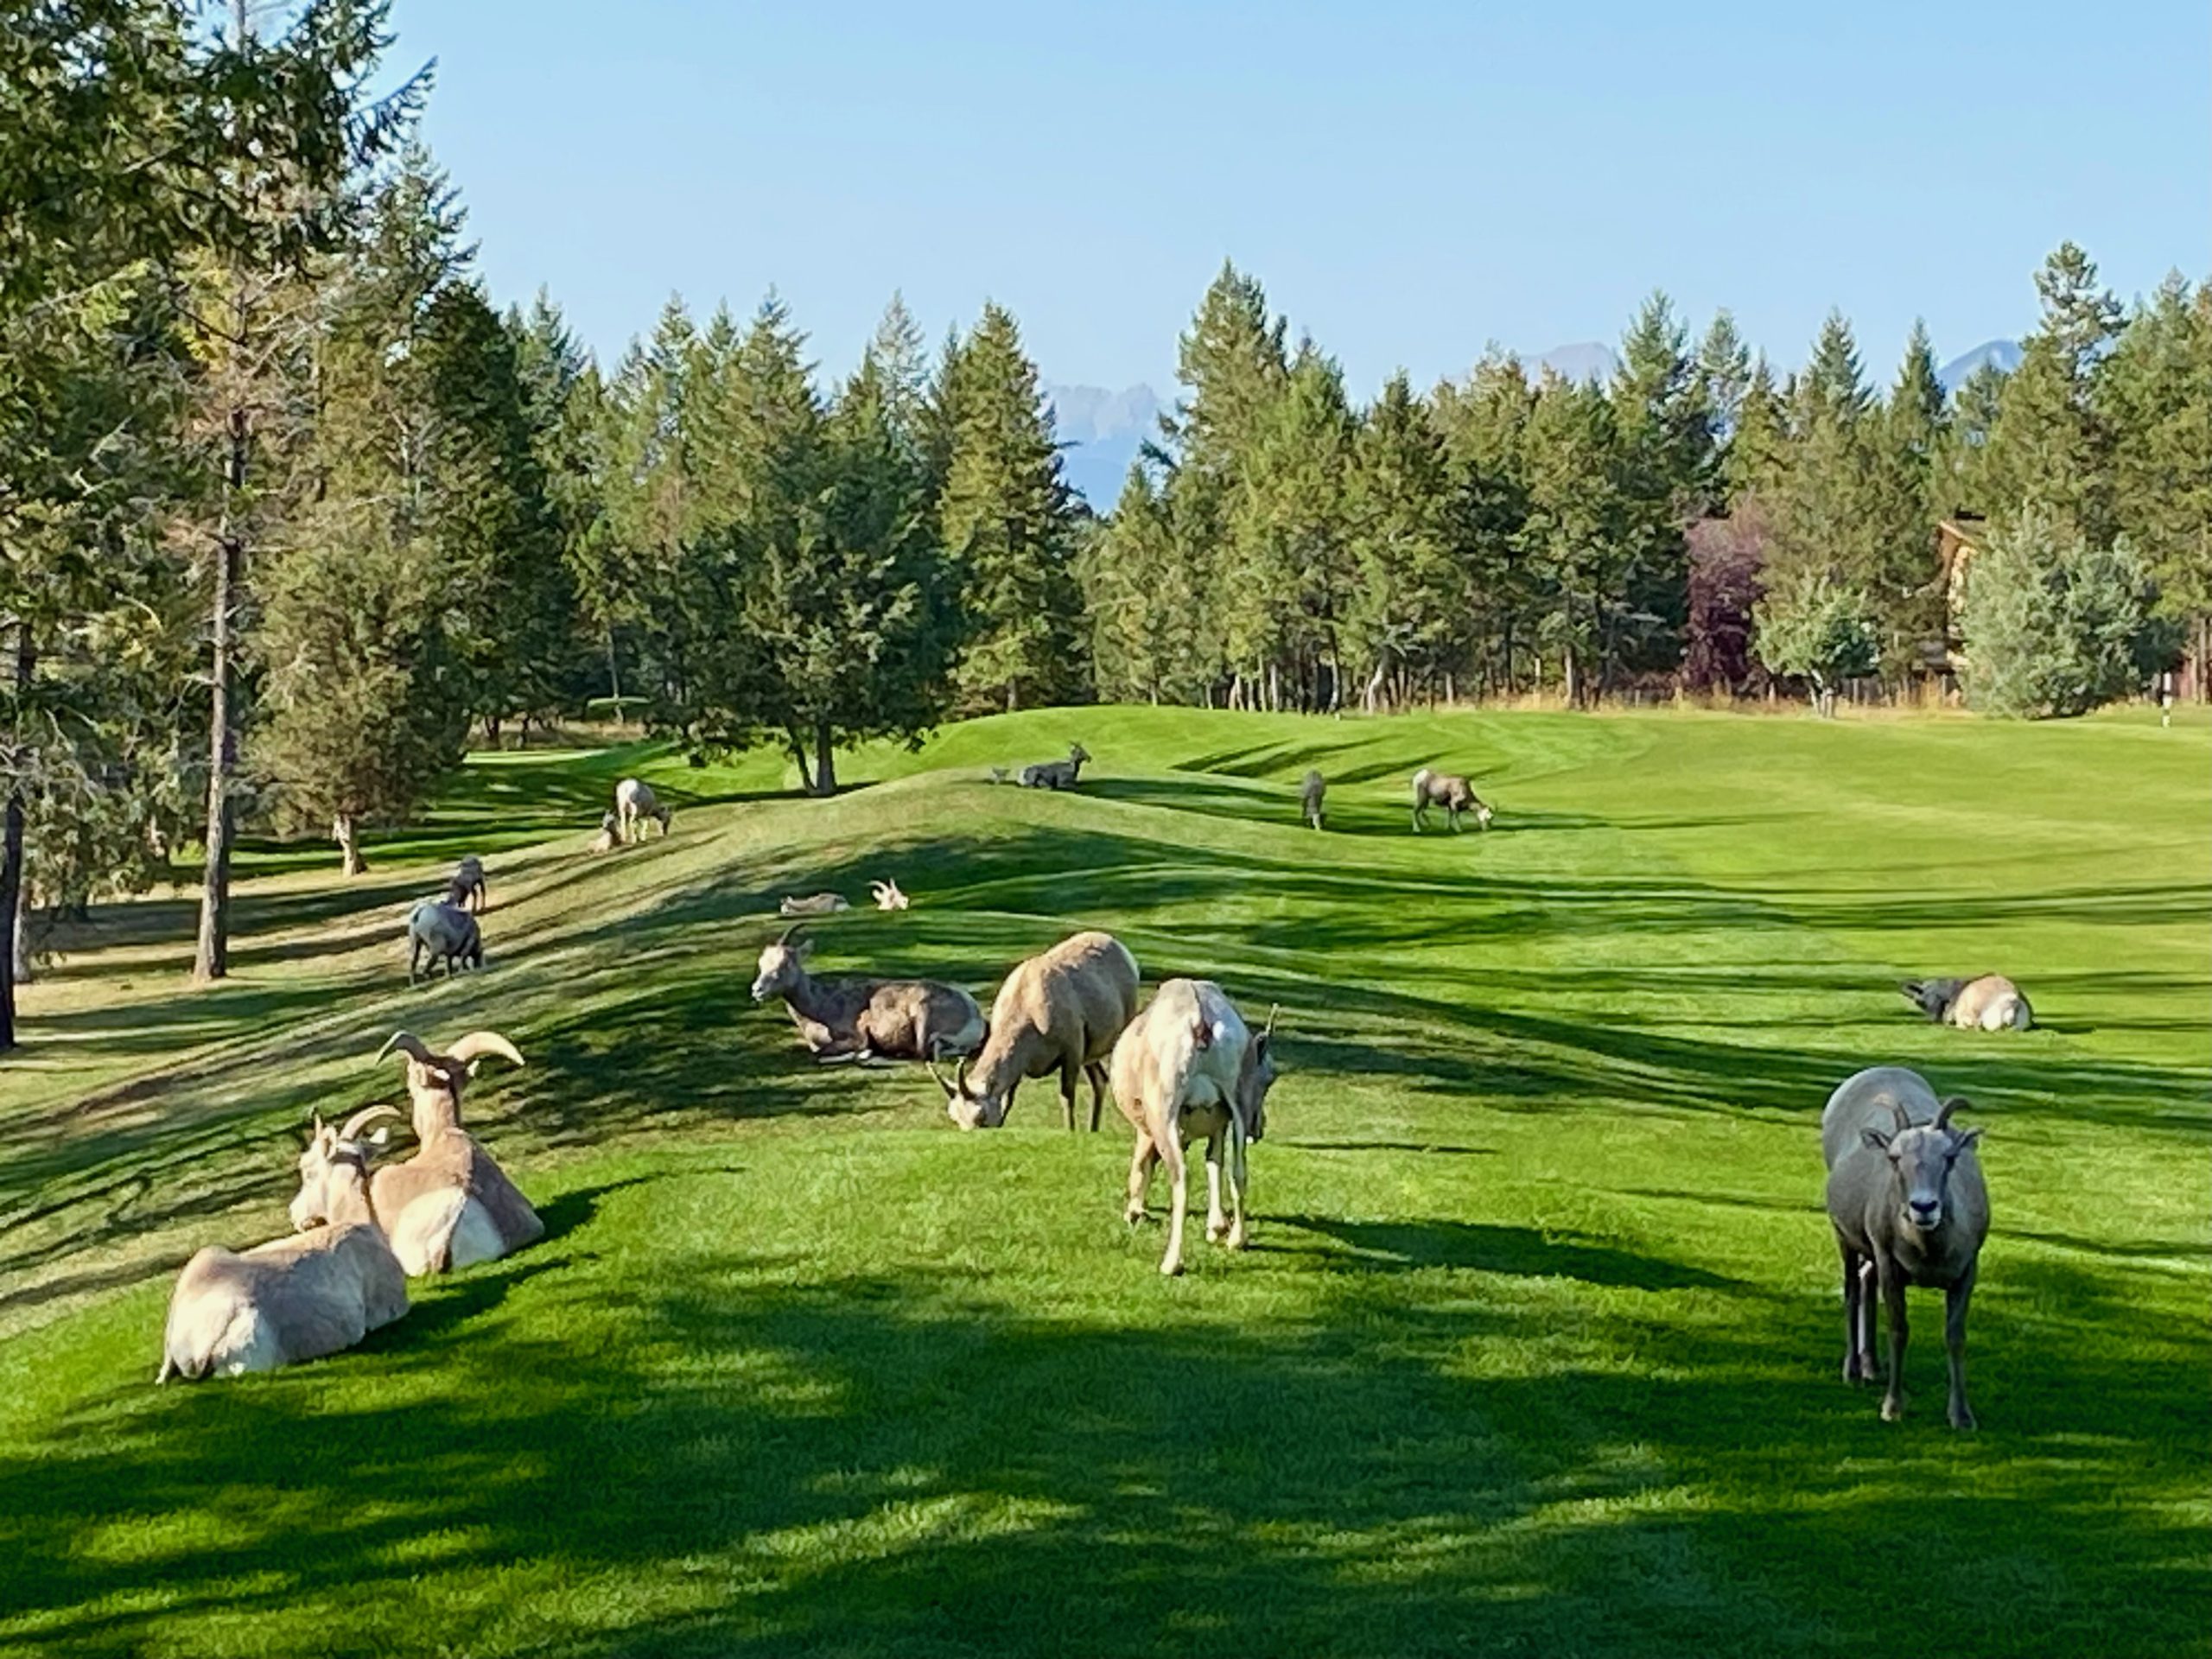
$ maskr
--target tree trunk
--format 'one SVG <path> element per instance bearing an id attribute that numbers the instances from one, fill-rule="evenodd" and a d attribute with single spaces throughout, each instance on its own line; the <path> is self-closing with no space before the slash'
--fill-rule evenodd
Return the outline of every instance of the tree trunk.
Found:
<path id="1" fill-rule="evenodd" d="M 333 838 L 341 850 L 344 874 L 349 878 L 367 873 L 368 866 L 359 848 L 355 821 L 350 814 L 340 813 L 334 820 Z"/>
<path id="2" fill-rule="evenodd" d="M 611 624 L 606 629 L 606 640 L 610 690 L 615 721 L 619 727 L 623 721 L 622 695 L 619 668 L 619 661 L 613 629 Z"/>
<path id="3" fill-rule="evenodd" d="M 803 734 L 795 728 L 788 728 L 786 734 L 788 749 L 798 771 L 802 791 L 810 796 L 817 793 L 814 777 Z"/>
<path id="4" fill-rule="evenodd" d="M 18 985 L 31 982 L 35 968 L 29 940 L 29 908 L 25 884 L 18 880 L 14 905 L 9 952 L 14 982 Z"/>
<path id="5" fill-rule="evenodd" d="M 232 703 L 232 624 L 243 549 L 228 524 L 219 539 L 212 612 L 213 640 L 210 753 L 203 892 L 193 978 L 204 983 L 227 975 L 227 940 L 231 855 L 235 813 L 231 788 L 237 750 Z M 231 413 L 232 448 L 228 478 L 233 490 L 243 482 L 245 453 L 246 413 L 241 405 Z"/>
<path id="6" fill-rule="evenodd" d="M 4 810 L 4 830 L 0 830 L 0 917 L 10 920 L 13 938 L 20 939 L 22 888 L 25 812 L 20 778 L 16 778 L 9 786 Z M 16 1048 L 16 988 L 19 976 L 14 948 L 0 952 L 0 1053 Z M 18 697 L 28 689 L 35 663 L 28 625 L 18 623 L 16 681 Z M 20 757 L 11 757 L 11 766 L 20 766 Z"/>
<path id="7" fill-rule="evenodd" d="M 1576 652 L 1571 645 L 1563 651 L 1563 689 L 1566 702 L 1570 708 L 1579 703 L 1580 685 L 1578 681 Z"/>
<path id="8" fill-rule="evenodd" d="M 826 798 L 836 794 L 836 784 L 834 763 L 834 733 L 828 721 L 819 721 L 815 727 L 816 767 L 811 793 Z"/>
<path id="9" fill-rule="evenodd" d="M 494 751 L 500 747 L 502 723 L 500 717 L 495 715 L 487 715 L 482 719 L 487 747 Z"/>

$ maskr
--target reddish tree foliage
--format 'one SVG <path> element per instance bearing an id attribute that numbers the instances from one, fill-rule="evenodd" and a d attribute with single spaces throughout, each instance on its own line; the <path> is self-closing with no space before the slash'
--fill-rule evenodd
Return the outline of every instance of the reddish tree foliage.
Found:
<path id="1" fill-rule="evenodd" d="M 1762 589 L 1761 579 L 1770 534 L 1765 516 L 1755 499 L 1740 498 L 1730 516 L 1704 518 L 1688 527 L 1688 607 L 1682 676 L 1685 687 L 1694 691 L 1741 694 L 1755 689 L 1754 679 L 1762 673 L 1751 650 L 1752 610 Z"/>

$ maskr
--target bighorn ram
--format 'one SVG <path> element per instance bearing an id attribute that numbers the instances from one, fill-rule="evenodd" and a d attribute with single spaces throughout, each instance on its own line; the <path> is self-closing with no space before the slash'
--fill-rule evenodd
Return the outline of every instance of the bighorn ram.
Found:
<path id="1" fill-rule="evenodd" d="M 484 868 L 478 856 L 472 854 L 463 857 L 449 882 L 447 903 L 480 913 L 486 904 L 486 887 Z"/>
<path id="2" fill-rule="evenodd" d="M 1065 760 L 1034 764 L 1024 766 L 1020 775 L 1020 786 L 1031 788 L 1047 788 L 1057 791 L 1071 788 L 1077 784 L 1080 766 L 1090 758 L 1079 743 L 1072 746 Z"/>
<path id="3" fill-rule="evenodd" d="M 779 914 L 785 918 L 817 916 L 850 910 L 849 902 L 841 895 L 831 892 L 823 892 L 804 897 L 785 896 L 779 901 Z"/>
<path id="4" fill-rule="evenodd" d="M 972 1061 L 963 1059 L 950 1081 L 931 1068 L 946 1096 L 948 1114 L 963 1129 L 1002 1126 L 1020 1081 L 1058 1071 L 1065 1127 L 1075 1128 L 1075 1095 L 1078 1075 L 1089 1075 L 1094 1090 L 1089 1127 L 1097 1129 L 1107 1079 L 1105 1061 L 1116 1039 L 1135 1013 L 1139 972 L 1135 958 L 1119 942 L 1103 931 L 1084 931 L 1018 965 L 1005 981 L 995 999 L 982 1045 Z"/>
<path id="5" fill-rule="evenodd" d="M 474 916 L 449 901 L 427 899 L 416 906 L 409 917 L 410 984 L 416 982 L 419 968 L 428 971 L 442 960 L 448 978 L 454 973 L 456 961 L 466 966 L 480 969 L 483 960 L 480 926 Z"/>
<path id="6" fill-rule="evenodd" d="M 1959 978 L 1904 982 L 1900 991 L 1933 1021 L 1967 1029 L 1990 1031 L 2030 1028 L 2033 1015 L 2027 1000 L 2012 981 L 2000 975 L 1986 975 L 1968 980 Z"/>
<path id="7" fill-rule="evenodd" d="M 821 1060 L 934 1059 L 972 1053 L 983 1039 L 984 1023 L 980 1007 L 966 990 L 934 982 L 860 979 L 819 981 L 810 976 L 804 964 L 813 946 L 796 924 L 763 950 L 752 990 L 756 1002 L 781 995 L 808 1048 Z"/>
<path id="8" fill-rule="evenodd" d="M 1147 1009 L 1125 1028 L 1112 1051 L 1111 1084 L 1117 1105 L 1136 1129 L 1125 1215 L 1132 1225 L 1142 1220 L 1153 1166 L 1165 1160 L 1172 1186 L 1171 1226 L 1160 1271 L 1171 1276 L 1180 1272 L 1187 1198 L 1186 1145 L 1203 1138 L 1208 1182 L 1207 1239 L 1241 1250 L 1246 1241 L 1247 1145 L 1263 1137 L 1265 1097 L 1277 1074 L 1272 1054 L 1273 1013 L 1267 1027 L 1255 1038 L 1219 986 L 1212 982 L 1177 979 L 1164 982 Z M 1222 1150 L 1228 1141 L 1233 1218 L 1224 1222 L 1222 1203 Z"/>
<path id="9" fill-rule="evenodd" d="M 911 899 L 902 892 L 894 880 L 870 882 L 870 889 L 879 909 L 885 912 L 903 911 L 911 907 Z"/>
<path id="10" fill-rule="evenodd" d="M 1323 804 L 1326 784 L 1319 770 L 1309 770 L 1304 778 L 1301 791 L 1301 816 L 1317 831 L 1323 830 Z"/>
<path id="11" fill-rule="evenodd" d="M 1822 1147 L 1827 1166 L 1827 1205 L 1842 1259 L 1847 1333 L 1844 1378 L 1851 1382 L 1874 1379 L 1872 1295 L 1878 1291 L 1890 1312 L 1890 1360 L 1881 1416 L 1892 1421 L 1903 1413 L 1902 1371 L 1907 1340 L 1906 1287 L 1914 1284 L 1944 1288 L 1949 1372 L 1948 1420 L 1955 1428 L 1975 1426 L 1965 1392 L 1964 1355 L 1967 1316 L 1989 1220 L 1988 1200 L 1974 1146 L 1982 1131 L 1954 1129 L 1949 1120 L 1968 1103 L 1955 1097 L 1940 1102 L 1923 1077 L 1903 1067 L 1878 1067 L 1860 1071 L 1841 1084 L 1828 1100 L 1821 1118 Z"/>
<path id="12" fill-rule="evenodd" d="M 470 1032 L 443 1054 L 432 1053 L 412 1033 L 396 1033 L 378 1052 L 378 1061 L 396 1048 L 404 1055 L 417 1149 L 408 1161 L 379 1167 L 369 1185 L 372 1209 L 408 1276 L 448 1272 L 509 1255 L 543 1236 L 543 1223 L 486 1151 L 461 1126 L 460 1106 L 463 1089 L 485 1056 L 496 1055 L 519 1066 L 523 1057 L 503 1036 L 490 1031 Z M 313 1147 L 302 1160 L 302 1185 L 291 1210 L 296 1227 L 318 1220 L 322 1192 Z"/>
<path id="13" fill-rule="evenodd" d="M 672 815 L 668 808 L 658 803 L 652 788 L 635 778 L 623 779 L 617 785 L 615 801 L 620 820 L 621 838 L 626 842 L 641 838 L 643 823 L 649 818 L 658 822 L 664 836 L 668 833 Z"/>
<path id="14" fill-rule="evenodd" d="M 1480 828 L 1486 830 L 1493 816 L 1491 809 L 1477 797 L 1465 777 L 1439 773 L 1424 767 L 1413 775 L 1413 823 L 1416 833 L 1426 829 L 1426 813 L 1430 805 L 1440 805 L 1446 810 L 1449 828 L 1455 832 L 1460 831 L 1462 813 L 1472 812 Z"/>
<path id="15" fill-rule="evenodd" d="M 373 1143 L 360 1138 L 365 1126 L 381 1116 L 398 1116 L 389 1105 L 358 1112 L 337 1129 L 315 1118 L 309 1153 L 302 1159 L 303 1179 L 313 1158 L 322 1184 L 315 1207 L 328 1222 L 238 1253 L 211 1246 L 194 1255 L 179 1275 L 167 1314 L 162 1363 L 155 1381 L 268 1370 L 340 1351 L 409 1311 L 404 1272 L 372 1212 L 366 1168 Z"/>

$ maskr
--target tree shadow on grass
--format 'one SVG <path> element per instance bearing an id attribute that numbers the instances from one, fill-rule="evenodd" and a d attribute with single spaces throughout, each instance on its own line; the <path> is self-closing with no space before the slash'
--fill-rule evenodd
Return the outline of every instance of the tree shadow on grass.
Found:
<path id="1" fill-rule="evenodd" d="M 1300 1213 L 1278 1217 L 1281 1224 L 1332 1241 L 1344 1249 L 1326 1253 L 1332 1270 L 1404 1272 L 1440 1268 L 1538 1277 L 1561 1276 L 1596 1285 L 1638 1289 L 1745 1288 L 1741 1282 L 1698 1268 L 1533 1229 L 1429 1218 L 1359 1222 Z"/>
<path id="2" fill-rule="evenodd" d="M 595 1287 L 526 1267 L 457 1285 L 365 1351 L 248 1383 L 111 1390 L 0 1458 L 1 1621 L 17 1640 L 58 1656 L 165 1647 L 356 1653 L 784 1654 L 1420 1655 L 1463 1652 L 1471 1628 L 1496 1652 L 1853 1656 L 1910 1644 L 1966 1659 L 2013 1653 L 2022 1628 L 2053 1650 L 2161 1656 L 2196 1644 L 2205 1577 L 2198 1529 L 2171 1501 L 2196 1488 L 2205 1415 L 2190 1357 L 2058 1342 L 2035 1319 L 1977 1348 L 1982 1436 L 1952 1436 L 1932 1420 L 1941 1358 L 1923 1352 L 1908 1421 L 1878 1423 L 1872 1395 L 1833 1381 L 1829 1309 L 1602 1253 L 1567 1257 L 1603 1298 L 1623 1287 L 1690 1301 L 1579 1304 L 1574 1339 L 1546 1359 L 1470 1369 L 1462 1355 L 1535 1338 L 1544 1312 L 1486 1302 L 1421 1266 L 1344 1285 L 1301 1322 L 1160 1316 L 1166 1288 L 1143 1268 L 1128 1318 L 1060 1316 L 919 1269 L 791 1283 L 782 1264 L 693 1257 L 669 1274 Z M 1358 1247 L 1535 1274 L 1555 1243 L 1383 1236 Z M 1869 1541 L 1901 1557 L 1946 1564 L 1866 1591 Z M 2005 1617 L 1957 1592 L 1961 1582 L 2004 1586 Z M 557 1636 L 525 1614 L 544 1593 L 558 1594 Z M 2025 1286 L 2018 1309 L 2079 1287 Z"/>

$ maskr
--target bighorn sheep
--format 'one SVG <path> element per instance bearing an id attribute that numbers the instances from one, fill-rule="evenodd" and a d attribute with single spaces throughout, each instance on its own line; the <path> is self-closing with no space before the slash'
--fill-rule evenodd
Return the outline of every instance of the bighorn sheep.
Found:
<path id="1" fill-rule="evenodd" d="M 461 1126 L 460 1104 L 463 1088 L 486 1055 L 497 1055 L 518 1066 L 523 1057 L 503 1036 L 490 1031 L 470 1032 L 443 1054 L 434 1053 L 412 1033 L 401 1030 L 378 1050 L 378 1061 L 396 1048 L 404 1055 L 417 1149 L 410 1160 L 378 1168 L 368 1188 L 372 1210 L 408 1277 L 441 1273 L 502 1257 L 543 1237 L 544 1226 L 527 1201 L 484 1148 Z M 295 1226 L 305 1228 L 324 1216 L 326 1154 L 313 1146 L 301 1160 L 302 1188 L 290 1210 Z"/>
<path id="2" fill-rule="evenodd" d="M 1903 995 L 1922 1010 L 1930 1020 L 1962 1028 L 1991 1031 L 2030 1028 L 2033 1015 L 2027 1000 L 2012 981 L 2000 975 L 1985 975 L 1970 980 L 1959 978 L 1904 982 L 1900 988 Z"/>
<path id="3" fill-rule="evenodd" d="M 982 1040 L 985 1027 L 981 1009 L 966 990 L 937 982 L 862 979 L 815 980 L 803 965 L 813 945 L 795 925 L 762 950 L 752 993 L 756 1002 L 782 996 L 808 1048 L 821 1060 L 931 1059 L 970 1054 Z"/>
<path id="4" fill-rule="evenodd" d="M 887 912 L 903 911 L 911 907 L 911 899 L 899 887 L 894 879 L 886 881 L 871 881 L 870 889 L 879 910 Z"/>
<path id="5" fill-rule="evenodd" d="M 456 960 L 467 967 L 482 968 L 483 957 L 480 927 L 474 915 L 447 900 L 425 899 L 415 906 L 408 920 L 410 985 L 417 982 L 418 968 L 433 969 L 442 960 L 448 978 L 454 973 Z"/>
<path id="6" fill-rule="evenodd" d="M 1009 781 L 1009 768 L 1003 766 L 993 766 L 988 768 L 988 780 L 992 785 L 1003 785 Z"/>
<path id="7" fill-rule="evenodd" d="M 1171 1220 L 1160 1272 L 1172 1276 L 1181 1270 L 1188 1185 L 1185 1147 L 1203 1137 L 1208 1182 L 1207 1239 L 1240 1250 L 1246 1242 L 1247 1145 L 1263 1137 L 1265 1097 L 1277 1074 L 1272 1054 L 1273 1020 L 1255 1038 L 1217 983 L 1176 978 L 1163 984 L 1147 1009 L 1125 1028 L 1113 1051 L 1110 1076 L 1116 1104 L 1136 1129 L 1125 1215 L 1132 1225 L 1141 1221 L 1153 1166 L 1165 1160 L 1172 1186 Z M 1224 1139 L 1229 1144 L 1232 1219 L 1224 1222 L 1222 1203 L 1222 1153 Z"/>
<path id="8" fill-rule="evenodd" d="M 588 850 L 595 855 L 602 855 L 612 852 L 620 842 L 620 821 L 613 810 L 602 813 L 599 833 L 589 844 Z"/>
<path id="9" fill-rule="evenodd" d="M 849 902 L 841 895 L 831 892 L 823 892 L 804 897 L 785 896 L 779 901 L 779 914 L 785 918 L 819 916 L 850 910 Z"/>
<path id="10" fill-rule="evenodd" d="M 1915 1284 L 1944 1288 L 1949 1372 L 1948 1421 L 1955 1428 L 1974 1427 L 1964 1383 L 1964 1350 L 1967 1311 L 1989 1224 L 1988 1200 L 1974 1146 L 1982 1131 L 1953 1129 L 1949 1120 L 1968 1103 L 1955 1097 L 1941 1102 L 1923 1077 L 1903 1067 L 1876 1067 L 1859 1072 L 1837 1087 L 1823 1110 L 1821 1135 L 1827 1168 L 1827 1205 L 1842 1259 L 1847 1334 L 1844 1376 L 1849 1382 L 1874 1379 L 1872 1295 L 1878 1291 L 1890 1311 L 1890 1360 L 1881 1415 L 1892 1421 L 1903 1413 L 1902 1371 L 1907 1341 L 1906 1287 Z"/>
<path id="11" fill-rule="evenodd" d="M 658 802 L 652 788 L 635 778 L 627 778 L 618 784 L 614 798 L 620 819 L 621 839 L 626 842 L 642 838 L 642 824 L 648 818 L 658 822 L 664 836 L 669 831 L 672 813 Z"/>
<path id="12" fill-rule="evenodd" d="M 1461 830 L 1461 814 L 1472 811 L 1481 829 L 1487 830 L 1493 816 L 1491 809 L 1477 797 L 1466 778 L 1440 773 L 1422 767 L 1413 777 L 1413 825 L 1417 834 L 1427 828 L 1426 812 L 1430 805 L 1440 805 L 1446 810 L 1449 828 L 1455 833 Z"/>
<path id="13" fill-rule="evenodd" d="M 484 869 L 479 856 L 472 854 L 463 857 L 448 884 L 447 901 L 455 906 L 480 913 L 486 903 L 486 886 Z"/>
<path id="14" fill-rule="evenodd" d="M 1136 1011 L 1138 965 L 1126 948 L 1107 933 L 1087 931 L 1016 966 L 998 991 L 982 1046 L 971 1060 L 963 1059 L 949 1081 L 932 1066 L 932 1074 L 945 1092 L 949 1116 L 963 1129 L 1002 1126 L 1020 1081 L 1058 1071 L 1065 1127 L 1073 1129 L 1077 1075 L 1089 1075 L 1093 1090 L 1089 1127 L 1098 1128 L 1111 1047 Z"/>
<path id="15" fill-rule="evenodd" d="M 1309 770 L 1304 779 L 1301 790 L 1301 816 L 1317 831 L 1323 830 L 1323 805 L 1326 783 L 1319 770 Z"/>
<path id="16" fill-rule="evenodd" d="M 267 1370 L 338 1352 L 408 1312 L 404 1271 L 373 1216 L 365 1171 L 373 1142 L 360 1138 L 365 1125 L 381 1116 L 399 1116 L 387 1105 L 355 1113 L 341 1128 L 333 1128 L 316 1116 L 309 1154 L 302 1160 L 303 1179 L 312 1157 L 322 1184 L 315 1207 L 328 1222 L 238 1253 L 211 1246 L 194 1254 L 178 1277 L 167 1313 L 162 1359 L 155 1381 Z"/>
<path id="17" fill-rule="evenodd" d="M 1029 765 L 1023 767 L 1019 777 L 1021 786 L 1030 788 L 1046 788 L 1057 791 L 1071 788 L 1077 784 L 1080 767 L 1091 758 L 1079 743 L 1071 746 L 1068 758 L 1064 760 Z"/>

